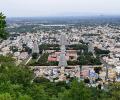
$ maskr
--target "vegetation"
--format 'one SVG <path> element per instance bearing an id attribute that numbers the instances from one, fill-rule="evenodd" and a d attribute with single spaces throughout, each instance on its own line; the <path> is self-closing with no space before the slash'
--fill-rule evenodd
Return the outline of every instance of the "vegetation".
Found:
<path id="1" fill-rule="evenodd" d="M 82 50 L 86 52 L 88 51 L 88 46 L 84 44 L 72 44 L 74 45 L 70 45 L 66 47 L 67 50 L 71 49 L 70 50 L 72 49 L 73 50 Z"/>
<path id="2" fill-rule="evenodd" d="M 58 66 L 58 63 L 60 62 L 56 61 L 50 61 L 52 62 L 48 62 L 47 65 L 50 66 Z"/>
<path id="3" fill-rule="evenodd" d="M 94 70 L 97 74 L 100 74 L 100 71 L 103 69 L 100 67 L 95 67 Z"/>
<path id="4" fill-rule="evenodd" d="M 101 63 L 99 57 L 97 57 L 95 58 L 91 52 L 88 52 L 88 46 L 85 44 L 73 44 L 75 45 L 70 45 L 66 48 L 69 50 L 69 49 L 72 50 L 70 49 L 75 50 L 77 50 L 78 57 L 77 61 L 68 61 L 68 65 L 101 65 Z"/>
<path id="5" fill-rule="evenodd" d="M 10 63 L 15 61 L 12 57 L 8 56 L 4 56 L 0 55 L 0 64 L 10 62 Z"/>
<path id="6" fill-rule="evenodd" d="M 67 64 L 70 65 L 78 65 L 78 61 L 67 61 Z"/>
<path id="7" fill-rule="evenodd" d="M 82 52 L 84 53 L 80 52 L 78 53 L 79 55 L 78 60 L 78 64 L 81 65 L 101 65 L 101 63 L 99 57 L 97 57 L 95 58 L 92 53 L 88 52 Z"/>
<path id="8" fill-rule="evenodd" d="M 94 49 L 96 54 L 100 55 L 101 54 L 109 54 L 111 52 L 108 50 L 102 50 L 96 47 Z"/>
<path id="9" fill-rule="evenodd" d="M 32 59 L 37 59 L 38 57 L 38 53 L 33 53 L 32 55 Z"/>
<path id="10" fill-rule="evenodd" d="M 69 61 L 68 60 L 68 65 L 77 65 L 75 64 L 82 65 L 101 65 L 101 63 L 99 57 L 97 57 L 95 58 L 91 52 L 88 52 L 88 45 L 87 45 L 83 43 L 84 44 L 78 44 L 70 45 L 66 48 L 69 50 L 69 49 L 72 50 L 70 49 L 77 50 L 78 57 L 77 61 L 71 61 L 73 62 Z"/>
<path id="11" fill-rule="evenodd" d="M 10 49 L 13 53 L 18 51 L 18 48 L 15 46 L 11 46 Z"/>
<path id="12" fill-rule="evenodd" d="M 1 65 L 0 66 L 0 100 L 66 100 L 64 99 L 69 100 L 119 100 L 120 98 L 120 83 L 111 83 L 108 87 L 107 91 L 103 90 L 99 90 L 99 89 L 86 86 L 83 82 L 80 82 L 80 83 L 75 79 L 69 83 L 69 84 L 63 81 L 64 82 L 59 82 L 57 83 L 51 82 L 48 80 L 44 78 L 38 78 L 38 77 L 34 79 L 34 76 L 32 71 L 26 67 L 24 66 L 17 66 L 13 63 L 13 59 L 10 57 L 8 57 L 0 56 Z M 7 61 L 12 63 L 6 63 Z M 89 83 L 86 79 L 85 81 Z"/>
<path id="13" fill-rule="evenodd" d="M 101 34 L 95 34 L 92 33 L 88 34 L 83 34 L 82 36 L 92 37 L 93 36 L 99 36 Z"/>
<path id="14" fill-rule="evenodd" d="M 48 62 L 48 59 L 49 53 L 45 53 L 43 54 L 42 54 L 40 58 L 37 62 L 35 61 L 30 62 L 29 65 L 34 66 L 32 65 L 36 66 L 34 65 L 38 66 L 36 65 L 41 66 L 57 66 L 58 65 L 58 61 L 54 61 Z M 32 57 L 33 55 L 33 59 L 35 59 L 39 56 L 37 55 L 39 54 L 33 53 Z"/>
<path id="15" fill-rule="evenodd" d="M 37 63 L 37 64 L 42 65 L 46 65 L 46 62 L 47 64 L 49 54 L 48 53 L 44 53 L 44 55 L 43 53 Z"/>
<path id="16" fill-rule="evenodd" d="M 6 27 L 6 23 L 5 18 L 6 18 L 1 12 L 0 14 L 0 38 L 2 39 L 6 39 L 8 35 L 8 34 L 5 29 Z"/>
<path id="17" fill-rule="evenodd" d="M 43 50 L 60 50 L 59 45 L 57 44 L 41 44 L 39 47 L 40 52 L 42 53 Z"/>

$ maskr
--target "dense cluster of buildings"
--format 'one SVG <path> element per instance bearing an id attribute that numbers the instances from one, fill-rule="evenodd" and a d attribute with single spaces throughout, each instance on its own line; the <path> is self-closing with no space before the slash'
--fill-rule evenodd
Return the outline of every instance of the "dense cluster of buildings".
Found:
<path id="1" fill-rule="evenodd" d="M 60 45 L 60 49 L 59 51 L 51 50 L 47 50 L 44 52 L 49 52 L 48 61 L 59 61 L 58 66 L 34 66 L 34 72 L 36 75 L 36 77 L 45 77 L 53 81 L 53 80 L 58 81 L 63 80 L 67 80 L 73 77 L 81 78 L 89 77 L 93 79 L 98 77 L 98 74 L 95 73 L 94 68 L 94 67 L 98 67 L 97 64 L 96 66 L 92 66 L 88 65 L 82 66 L 82 72 L 79 65 L 72 66 L 68 66 L 67 61 L 72 61 L 77 60 L 78 56 L 76 50 L 66 50 L 66 45 L 79 44 L 82 42 L 88 44 L 88 51 L 93 53 L 93 54 L 96 58 L 96 55 L 94 49 L 96 47 L 102 50 L 107 50 L 111 52 L 107 55 L 101 56 L 100 55 L 102 64 L 99 67 L 102 67 L 102 69 L 99 74 L 99 77 L 105 80 L 106 75 L 106 71 L 107 69 L 108 78 L 112 79 L 115 78 L 118 80 L 118 77 L 120 73 L 120 31 L 119 29 L 111 28 L 111 27 L 107 25 L 102 27 L 101 26 L 95 27 L 90 26 L 82 27 L 71 27 L 70 30 L 68 25 L 61 26 L 57 25 L 53 26 L 56 27 L 62 27 L 62 29 L 56 29 L 56 32 L 52 31 L 39 31 L 35 33 L 28 33 L 30 32 L 24 33 L 11 33 L 11 35 L 7 40 L 1 41 L 0 46 L 0 54 L 2 55 L 6 55 L 10 54 L 16 59 L 16 63 L 19 64 L 24 61 L 25 63 L 28 62 L 28 64 L 33 53 L 35 53 L 39 54 L 39 46 L 42 44 L 58 44 Z M 46 27 L 54 27 L 49 25 L 50 26 L 43 26 Z"/>

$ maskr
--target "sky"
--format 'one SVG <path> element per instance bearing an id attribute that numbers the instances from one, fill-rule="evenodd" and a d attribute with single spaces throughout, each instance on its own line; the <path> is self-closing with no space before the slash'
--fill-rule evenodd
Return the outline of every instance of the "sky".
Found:
<path id="1" fill-rule="evenodd" d="M 29 17 L 52 16 L 83 16 L 100 15 L 120 15 L 120 0 L 0 0 L 0 12 L 2 12 L 8 17 Z"/>

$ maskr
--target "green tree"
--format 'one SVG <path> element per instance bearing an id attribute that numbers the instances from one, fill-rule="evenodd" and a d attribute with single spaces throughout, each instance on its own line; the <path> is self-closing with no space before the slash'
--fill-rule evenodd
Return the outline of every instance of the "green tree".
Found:
<path id="1" fill-rule="evenodd" d="M 58 96 L 58 100 L 92 100 L 91 97 L 91 93 L 90 89 L 85 86 L 82 82 L 80 83 L 75 80 L 75 81 L 72 82 L 71 87 L 69 90 L 65 90 L 64 92 L 59 94 Z"/>
<path id="2" fill-rule="evenodd" d="M 13 100 L 13 99 L 9 93 L 2 93 L 4 94 L 0 94 L 0 100 Z"/>
<path id="3" fill-rule="evenodd" d="M 112 96 L 110 97 L 114 99 L 112 100 L 120 100 L 120 83 L 118 82 L 114 83 L 113 83 L 109 85 L 108 90 L 109 88 L 109 92 L 110 94 L 108 95 Z"/>
<path id="4" fill-rule="evenodd" d="M 19 96 L 18 100 L 33 100 L 30 96 L 26 95 L 23 95 Z"/>
<path id="5" fill-rule="evenodd" d="M 4 16 L 1 12 L 0 15 L 0 38 L 5 39 L 7 38 L 8 34 L 5 29 L 6 27 L 6 20 L 5 22 L 6 16 Z"/>
<path id="6" fill-rule="evenodd" d="M 38 57 L 38 53 L 33 53 L 32 55 L 32 59 L 37 59 Z"/>
<path id="7" fill-rule="evenodd" d="M 44 89 L 43 85 L 38 84 L 35 84 L 31 85 L 31 87 L 28 87 L 26 91 L 28 95 L 29 94 L 33 99 L 34 100 L 48 100 L 49 97 L 48 96 L 45 92 Z"/>

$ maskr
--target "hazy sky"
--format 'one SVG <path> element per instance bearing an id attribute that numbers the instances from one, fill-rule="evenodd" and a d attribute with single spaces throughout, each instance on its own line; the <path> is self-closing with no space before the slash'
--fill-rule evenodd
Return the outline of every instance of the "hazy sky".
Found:
<path id="1" fill-rule="evenodd" d="M 19 17 L 24 16 L 22 17 L 30 16 L 28 17 L 37 16 L 75 16 L 92 15 L 120 15 L 120 0 L 0 0 L 0 12 L 2 11 L 6 16 L 11 17 Z"/>

